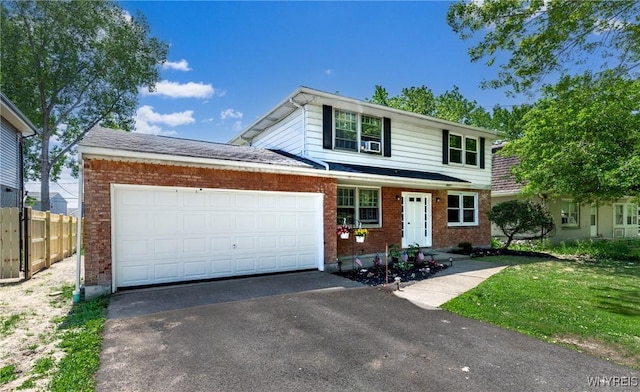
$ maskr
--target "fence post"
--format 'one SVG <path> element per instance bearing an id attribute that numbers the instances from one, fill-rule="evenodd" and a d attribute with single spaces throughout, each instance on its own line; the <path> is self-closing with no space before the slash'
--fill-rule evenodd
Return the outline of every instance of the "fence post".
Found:
<path id="1" fill-rule="evenodd" d="M 25 234 L 24 244 L 25 254 L 24 252 L 25 280 L 29 279 L 33 276 L 32 269 L 33 264 L 32 261 L 32 221 L 32 208 L 27 206 L 24 210 L 25 228 L 24 232 Z"/>
<path id="2" fill-rule="evenodd" d="M 44 233 L 45 237 L 45 255 L 44 253 L 45 261 L 45 267 L 47 268 L 51 266 L 51 232 L 52 234 L 51 225 L 51 212 L 46 210 L 45 227 Z"/>

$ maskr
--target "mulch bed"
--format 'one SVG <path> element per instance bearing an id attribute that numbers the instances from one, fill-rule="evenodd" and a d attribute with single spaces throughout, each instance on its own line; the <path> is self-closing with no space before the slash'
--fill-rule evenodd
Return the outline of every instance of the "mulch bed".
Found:
<path id="1" fill-rule="evenodd" d="M 449 267 L 437 262 L 428 261 L 420 265 L 409 264 L 410 268 L 406 269 L 397 268 L 391 265 L 386 272 L 384 266 L 380 266 L 376 267 L 334 272 L 334 274 L 369 286 L 379 286 L 385 284 L 385 277 L 387 284 L 395 284 L 397 276 L 402 284 L 411 281 L 418 281 L 426 279 L 434 275 L 438 272 Z"/>

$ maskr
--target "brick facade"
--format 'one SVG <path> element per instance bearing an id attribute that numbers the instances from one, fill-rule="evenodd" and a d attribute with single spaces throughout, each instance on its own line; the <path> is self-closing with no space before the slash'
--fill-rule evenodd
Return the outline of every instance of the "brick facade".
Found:
<path id="1" fill-rule="evenodd" d="M 339 256 L 377 253 L 384 254 L 386 244 L 402 244 L 402 202 L 396 198 L 404 192 L 432 193 L 432 244 L 434 249 L 451 248 L 464 241 L 471 242 L 474 246 L 490 244 L 491 228 L 486 215 L 490 208 L 490 191 L 479 191 L 479 225 L 467 227 L 447 227 L 447 191 L 383 187 L 381 191 L 383 228 L 369 230 L 369 235 L 364 243 L 356 243 L 354 239 L 342 240 L 336 235 L 337 195 L 337 183 L 335 179 L 322 177 L 220 169 L 177 164 L 155 163 L 99 159 L 85 157 L 83 166 L 85 222 L 84 228 L 85 254 L 85 286 L 110 287 L 112 281 L 111 258 L 111 184 L 126 184 L 158 186 L 192 187 L 271 191 L 323 193 L 324 197 L 324 263 L 334 263 Z"/>
<path id="2" fill-rule="evenodd" d="M 379 253 L 384 256 L 386 245 L 395 244 L 402 245 L 402 200 L 396 200 L 396 196 L 400 196 L 404 192 L 432 193 L 432 249 L 443 249 L 456 247 L 461 242 L 470 242 L 475 246 L 488 246 L 491 241 L 491 227 L 486 214 L 491 209 L 490 200 L 490 191 L 468 190 L 474 192 L 478 192 L 479 198 L 479 225 L 463 227 L 449 227 L 447 223 L 447 190 L 431 190 L 384 187 L 381 192 L 382 198 L 382 216 L 383 228 L 369 229 L 369 234 L 364 243 L 356 243 L 352 237 L 348 240 L 338 240 L 337 253 L 339 257 L 350 256 L 356 254 L 372 254 Z M 440 202 L 436 202 L 436 198 L 440 198 Z"/>
<path id="3" fill-rule="evenodd" d="M 220 169 L 179 165 L 108 160 L 85 157 L 83 170 L 84 182 L 84 197 L 85 215 L 84 240 L 86 245 L 85 256 L 85 286 L 95 286 L 110 287 L 112 279 L 111 261 L 111 211 L 110 184 L 128 184 L 158 186 L 192 187 L 295 192 L 312 192 L 324 194 L 324 245 L 325 263 L 336 261 L 336 240 L 335 227 L 336 205 L 336 179 L 306 176 Z"/>

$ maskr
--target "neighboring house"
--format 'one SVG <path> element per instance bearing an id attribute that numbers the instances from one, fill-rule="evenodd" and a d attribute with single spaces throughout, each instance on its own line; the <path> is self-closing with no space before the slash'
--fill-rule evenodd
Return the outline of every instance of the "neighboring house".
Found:
<path id="1" fill-rule="evenodd" d="M 35 135 L 36 131 L 35 127 L 24 115 L 4 94 L 0 93 L 0 207 L 22 207 L 24 186 L 23 181 L 23 167 L 22 144 L 23 138 Z"/>
<path id="2" fill-rule="evenodd" d="M 32 206 L 33 210 L 45 211 L 49 211 L 55 214 L 62 214 L 67 215 L 67 206 L 68 202 L 63 196 L 56 192 L 50 192 L 50 204 L 49 208 L 43 208 L 41 204 L 41 193 L 37 192 L 29 192 L 28 196 L 34 198 L 35 202 Z"/>
<path id="3" fill-rule="evenodd" d="M 170 138 L 96 128 L 79 144 L 84 183 L 85 241 L 85 285 L 89 295 L 122 287 L 304 269 L 323 269 L 341 257 L 385 252 L 385 245 L 395 243 L 406 247 L 417 242 L 421 247 L 451 248 L 464 241 L 487 246 L 490 242 L 490 225 L 485 215 L 490 207 L 491 162 L 490 154 L 493 132 L 301 87 L 227 144 Z M 335 228 L 346 220 L 349 225 L 367 227 L 369 235 L 364 243 L 339 239 Z"/>
<path id="4" fill-rule="evenodd" d="M 569 197 L 547 198 L 542 199 L 542 195 L 526 198 L 534 201 L 545 204 L 553 216 L 556 228 L 549 238 L 553 241 L 557 241 L 596 238 L 627 238 L 640 236 L 640 205 L 631 202 L 629 198 L 623 198 L 612 204 L 599 205 L 593 204 L 580 205 Z M 492 168 L 493 166 L 491 201 L 492 206 L 502 202 L 525 197 L 521 193 L 522 185 L 517 183 L 510 170 L 518 161 L 517 157 L 500 155 L 496 153 L 502 149 L 503 145 L 492 146 Z M 504 237 L 503 233 L 494 225 L 492 225 L 492 237 Z"/>

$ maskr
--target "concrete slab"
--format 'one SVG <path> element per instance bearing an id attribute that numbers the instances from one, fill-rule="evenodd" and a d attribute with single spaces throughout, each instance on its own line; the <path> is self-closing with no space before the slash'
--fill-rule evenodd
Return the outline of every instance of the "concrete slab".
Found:
<path id="1" fill-rule="evenodd" d="M 463 293 L 475 287 L 491 276 L 503 270 L 508 265 L 502 265 L 492 262 L 486 262 L 475 259 L 469 260 L 455 260 L 454 265 L 438 273 L 435 277 L 414 283 L 393 292 L 396 296 L 406 299 L 412 303 L 424 309 L 434 310 L 443 304 Z"/>

